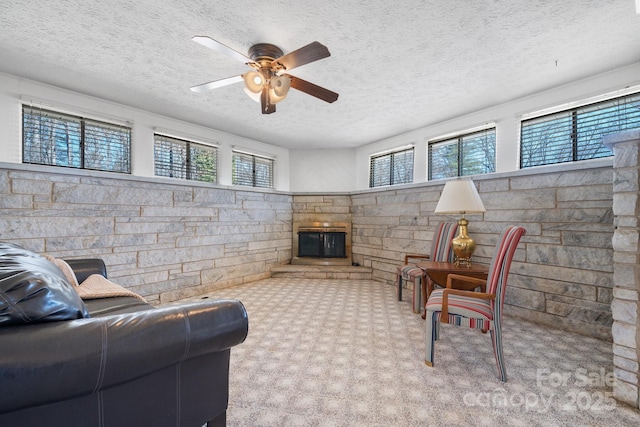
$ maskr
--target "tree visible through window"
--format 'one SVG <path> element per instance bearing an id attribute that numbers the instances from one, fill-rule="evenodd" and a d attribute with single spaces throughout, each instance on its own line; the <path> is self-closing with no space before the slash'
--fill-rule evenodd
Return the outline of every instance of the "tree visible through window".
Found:
<path id="1" fill-rule="evenodd" d="M 370 157 L 370 188 L 389 185 L 394 185 L 413 182 L 414 147 L 398 151 Z"/>
<path id="2" fill-rule="evenodd" d="M 127 127 L 47 110 L 23 106 L 23 163 L 27 163 L 96 170 L 126 173 L 130 173 L 131 129 Z"/>
<path id="3" fill-rule="evenodd" d="M 520 157 L 520 164 L 521 168 L 543 165 L 584 160 L 610 156 L 614 155 L 602 142 L 602 137 L 608 134 L 640 127 L 640 93 L 626 96 L 523 121 L 521 126 Z"/>
<path id="4" fill-rule="evenodd" d="M 155 175 L 169 177 L 215 183 L 217 180 L 217 147 L 157 134 L 154 137 L 154 153 Z"/>
<path id="5" fill-rule="evenodd" d="M 484 130 L 465 134 L 439 141 L 429 142 L 428 147 L 428 176 L 429 180 L 489 173 L 495 172 L 495 156 L 496 136 L 495 127 Z"/>
<path id="6" fill-rule="evenodd" d="M 274 160 L 269 158 L 235 151 L 234 150 L 232 158 L 232 185 L 238 185 L 267 188 L 273 188 Z"/>

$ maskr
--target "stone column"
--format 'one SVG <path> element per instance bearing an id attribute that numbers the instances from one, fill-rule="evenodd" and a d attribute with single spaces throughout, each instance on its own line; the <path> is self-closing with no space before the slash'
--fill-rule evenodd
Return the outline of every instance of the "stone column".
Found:
<path id="1" fill-rule="evenodd" d="M 613 180 L 613 208 L 615 229 L 613 239 L 614 258 L 613 275 L 614 289 L 611 309 L 614 322 L 612 327 L 613 343 L 613 358 L 615 381 L 613 392 L 615 398 L 638 409 L 640 404 L 639 385 L 639 358 L 640 327 L 638 314 L 639 308 L 640 276 L 640 259 L 639 255 L 640 241 L 640 163 L 640 128 L 605 136 L 604 143 L 614 151 Z"/>

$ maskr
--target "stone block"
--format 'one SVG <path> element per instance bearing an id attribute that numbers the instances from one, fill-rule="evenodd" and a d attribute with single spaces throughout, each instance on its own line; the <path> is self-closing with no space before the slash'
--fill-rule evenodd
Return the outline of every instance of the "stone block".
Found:
<path id="1" fill-rule="evenodd" d="M 571 317 L 574 320 L 587 323 L 596 323 L 604 325 L 611 325 L 612 321 L 610 305 L 606 304 L 602 304 L 594 301 L 580 300 L 562 295 L 546 294 L 547 308 L 547 312 L 553 310 L 554 314 L 560 314 L 568 310 L 567 317 Z"/>
<path id="2" fill-rule="evenodd" d="M 575 281 L 566 281 L 544 278 L 520 275 L 512 271 L 509 277 L 509 287 L 515 287 L 542 292 L 546 294 L 554 294 L 582 300 L 597 301 L 597 286 L 581 284 Z"/>
<path id="3" fill-rule="evenodd" d="M 616 344 L 613 344 L 613 354 L 630 360 L 637 361 L 638 361 L 638 354 L 634 349 Z"/>
<path id="4" fill-rule="evenodd" d="M 626 252 L 614 251 L 613 257 L 613 261 L 615 266 L 622 265 L 635 264 L 639 262 L 640 258 L 637 253 L 631 252 Z"/>
<path id="5" fill-rule="evenodd" d="M 167 266 L 200 260 L 214 259 L 224 255 L 224 248 L 219 244 L 218 246 L 210 246 L 202 247 L 202 246 L 178 248 L 159 250 L 143 250 L 138 252 L 138 266 L 143 268 L 146 267 L 163 265 Z"/>
<path id="6" fill-rule="evenodd" d="M 11 192 L 11 187 L 10 183 L 9 174 L 7 171 L 1 171 L 0 169 L 0 194 L 3 194 L 3 196 Z"/>
<path id="7" fill-rule="evenodd" d="M 633 348 L 637 348 L 637 342 L 636 337 L 637 329 L 636 325 L 632 325 L 618 321 L 614 321 L 612 327 L 612 334 L 614 343 L 622 346 Z"/>
<path id="8" fill-rule="evenodd" d="M 610 183 L 598 185 L 597 184 L 586 186 L 564 187 L 558 188 L 556 194 L 558 202 L 579 202 L 581 205 L 588 201 L 606 201 L 610 207 L 613 196 Z"/>
<path id="9" fill-rule="evenodd" d="M 482 201 L 485 206 L 490 206 L 494 209 L 502 209 L 517 206 L 521 209 L 554 209 L 556 206 L 556 193 L 555 188 L 547 188 L 545 189 L 521 190 L 516 192 L 510 191 L 486 193 L 482 195 Z"/>
<path id="10" fill-rule="evenodd" d="M 612 251 L 608 249 L 584 247 L 571 247 L 556 245 L 549 245 L 527 244 L 527 262 L 536 264 L 562 266 L 587 270 L 594 270 L 599 271 L 612 272 L 613 268 L 613 255 Z"/>
<path id="11" fill-rule="evenodd" d="M 194 187 L 193 192 L 193 204 L 197 206 L 211 206 L 224 207 L 236 205 L 236 194 L 234 191 L 215 188 L 204 188 Z"/>
<path id="12" fill-rule="evenodd" d="M 639 182 L 638 169 L 634 167 L 634 168 L 615 169 L 613 174 L 614 178 L 613 185 L 613 189 L 614 193 L 635 192 L 640 190 Z"/>
<path id="13" fill-rule="evenodd" d="M 17 179 L 13 179 L 11 182 L 11 187 L 12 193 L 17 194 L 44 195 L 48 196 L 45 200 L 50 201 L 50 196 L 52 192 L 52 188 L 53 184 L 51 182 L 35 180 Z"/>
<path id="14" fill-rule="evenodd" d="M 515 287 L 508 287 L 505 296 L 505 303 L 511 305 L 537 311 L 545 311 L 545 298 L 544 293 Z"/>
<path id="15" fill-rule="evenodd" d="M 629 229 L 618 228 L 614 233 L 612 241 L 613 243 L 613 249 L 617 251 L 628 252 L 637 252 L 639 248 L 639 234 L 637 230 Z"/>
<path id="16" fill-rule="evenodd" d="M 638 290 L 634 289 L 629 289 L 616 286 L 613 290 L 613 296 L 617 299 L 638 302 L 639 296 Z"/>
<path id="17" fill-rule="evenodd" d="M 231 209 L 221 209 L 219 213 L 219 221 L 224 222 L 249 222 L 247 223 L 259 222 L 270 223 L 275 221 L 275 212 L 269 209 L 253 210 Z"/>
<path id="18" fill-rule="evenodd" d="M 324 202 L 324 196 L 320 195 L 294 195 L 293 198 L 293 203 L 315 203 Z"/>
<path id="19" fill-rule="evenodd" d="M 481 198 L 483 198 L 482 193 L 489 192 L 493 192 L 508 191 L 510 186 L 510 181 L 507 177 L 503 179 L 498 179 L 484 180 L 476 182 L 478 186 L 478 191 L 481 195 Z"/>
<path id="20" fill-rule="evenodd" d="M 57 203 L 83 204 L 96 205 L 117 205 L 156 206 L 169 206 L 173 205 L 173 193 L 170 189 L 157 188 L 93 185 L 79 184 L 55 183 L 53 189 L 53 201 Z"/>
<path id="21" fill-rule="evenodd" d="M 611 305 L 611 310 L 613 315 L 613 319 L 622 322 L 632 324 L 637 324 L 638 320 L 638 301 L 629 301 L 618 299 L 614 299 Z"/>
<path id="22" fill-rule="evenodd" d="M 192 219 L 196 217 L 214 219 L 218 217 L 219 208 L 209 207 L 185 206 L 173 207 L 143 206 L 141 208 L 141 217 L 175 217 L 188 218 Z"/>
<path id="23" fill-rule="evenodd" d="M 630 405 L 635 408 L 638 408 L 638 386 L 622 381 L 616 381 L 616 382 L 613 388 L 613 394 L 614 398 L 620 401 Z"/>
<path id="24" fill-rule="evenodd" d="M 527 176 L 520 176 L 512 177 L 510 181 L 510 187 L 512 191 L 537 188 L 541 189 L 567 187 L 598 185 L 612 182 L 611 167 L 604 167 L 602 168 L 597 168 L 536 175 L 535 177 Z"/>
<path id="25" fill-rule="evenodd" d="M 638 386 L 638 377 L 637 372 L 630 371 L 620 368 L 616 366 L 613 371 L 615 380 L 615 384 L 621 383 L 621 382 Z M 616 359 L 614 356 L 614 364 L 616 363 L 615 360 Z"/>
<path id="26" fill-rule="evenodd" d="M 3 194 L 0 198 L 0 209 L 33 209 L 34 205 L 33 197 L 31 195 L 21 194 Z"/>
<path id="27" fill-rule="evenodd" d="M 404 216 L 411 217 L 415 217 L 419 215 L 419 210 L 417 204 L 410 204 L 396 205 L 391 204 L 387 205 L 383 205 L 369 206 L 365 208 L 364 215 L 366 217 L 391 217 L 396 218 Z"/>
<path id="28" fill-rule="evenodd" d="M 605 304 L 609 304 L 612 302 L 613 298 L 613 289 L 605 288 L 597 288 L 597 302 L 603 303 Z"/>
<path id="29" fill-rule="evenodd" d="M 612 239 L 610 233 L 597 233 L 585 231 L 561 231 L 561 238 L 563 245 L 568 246 L 590 247 L 612 249 Z"/>
<path id="30" fill-rule="evenodd" d="M 626 264 L 614 263 L 613 279 L 616 287 L 631 289 L 637 289 L 637 280 L 638 266 L 634 264 Z"/>
<path id="31" fill-rule="evenodd" d="M 614 355 L 613 360 L 614 366 L 619 369 L 629 372 L 637 374 L 639 372 L 639 365 L 637 360 L 631 360 Z M 637 376 L 636 374 L 635 383 L 637 385 Z"/>
<path id="32" fill-rule="evenodd" d="M 60 237 L 87 236 L 109 234 L 113 232 L 114 225 L 113 218 L 94 217 L 57 217 L 35 216 L 22 216 L 12 217 L 4 216 L 0 218 L 0 230 L 2 230 L 2 240 L 33 238 Z"/>
<path id="33" fill-rule="evenodd" d="M 615 193 L 613 196 L 613 211 L 616 216 L 631 216 L 636 217 L 639 211 L 638 206 L 638 194 L 636 193 L 626 192 L 628 193 Z"/>
<path id="34" fill-rule="evenodd" d="M 248 242 L 248 249 L 252 251 L 257 250 L 283 248 L 291 247 L 292 243 L 291 239 L 282 239 L 278 240 L 254 241 Z"/>

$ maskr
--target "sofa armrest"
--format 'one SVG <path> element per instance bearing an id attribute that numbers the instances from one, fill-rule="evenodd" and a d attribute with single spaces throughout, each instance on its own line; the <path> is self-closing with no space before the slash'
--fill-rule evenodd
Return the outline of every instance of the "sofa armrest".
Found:
<path id="1" fill-rule="evenodd" d="M 103 260 L 99 258 L 84 258 L 80 259 L 71 259 L 65 260 L 72 269 L 77 279 L 78 283 L 81 283 L 92 274 L 99 274 L 106 278 L 107 276 L 106 266 Z"/>
<path id="2" fill-rule="evenodd" d="M 141 377 L 199 355 L 225 350 L 244 341 L 248 332 L 248 319 L 244 306 L 236 300 L 216 300 L 161 307 L 153 310 L 93 318 L 0 328 L 0 344 L 3 348 L 0 360 L 0 383 L 6 392 L 0 400 L 0 414 L 32 406 L 45 404 L 90 394 Z"/>

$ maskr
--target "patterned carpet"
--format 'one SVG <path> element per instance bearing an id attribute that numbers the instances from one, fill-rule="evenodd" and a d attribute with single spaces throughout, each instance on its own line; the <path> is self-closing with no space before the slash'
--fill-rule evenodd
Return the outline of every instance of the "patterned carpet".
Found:
<path id="1" fill-rule="evenodd" d="M 250 326 L 248 339 L 231 351 L 230 393 L 228 426 L 468 426 L 472 425 L 513 426 L 609 425 L 640 426 L 640 412 L 611 399 L 612 344 L 507 318 L 503 326 L 508 382 L 498 380 L 489 334 L 443 324 L 440 340 L 436 342 L 434 368 L 424 365 L 424 321 L 410 309 L 410 291 L 403 302 L 397 302 L 395 287 L 372 281 L 273 278 L 209 293 L 208 298 L 231 298 L 241 300 L 247 308 Z"/>

